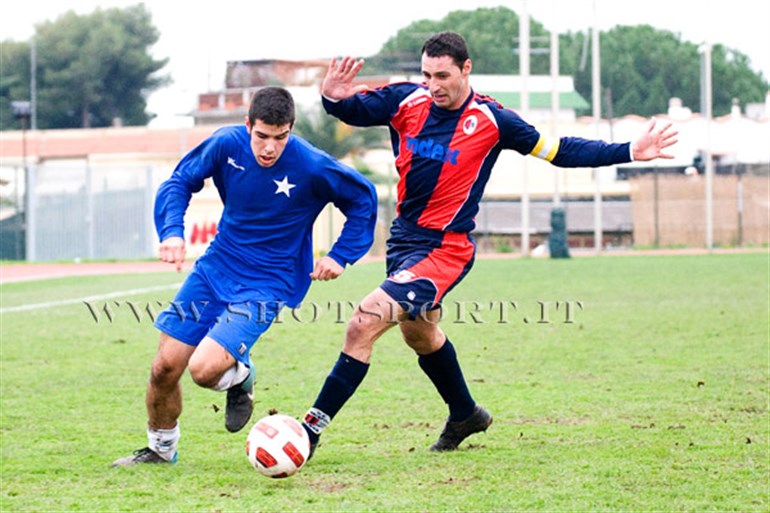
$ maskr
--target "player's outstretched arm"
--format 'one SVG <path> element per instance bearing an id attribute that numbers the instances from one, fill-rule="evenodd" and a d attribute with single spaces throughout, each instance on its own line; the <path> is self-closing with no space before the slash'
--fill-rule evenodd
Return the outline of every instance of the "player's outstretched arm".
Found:
<path id="1" fill-rule="evenodd" d="M 652 118 L 648 124 L 645 131 L 632 145 L 633 159 L 636 161 L 647 161 L 659 158 L 671 159 L 675 157 L 671 154 L 662 151 L 679 141 L 676 138 L 679 132 L 672 128 L 672 123 L 663 124 L 660 128 L 656 128 L 656 119 Z"/>
<path id="2" fill-rule="evenodd" d="M 176 264 L 176 270 L 180 271 L 185 260 L 186 252 L 185 242 L 183 238 L 179 237 L 169 237 L 161 242 L 160 247 L 160 259 L 164 262 Z"/>
<path id="3" fill-rule="evenodd" d="M 336 58 L 332 58 L 326 75 L 321 86 L 321 94 L 328 99 L 337 100 L 341 100 L 367 90 L 369 86 L 363 85 L 353 85 L 353 81 L 364 64 L 364 59 L 357 60 L 349 56 L 344 58 L 338 63 Z"/>

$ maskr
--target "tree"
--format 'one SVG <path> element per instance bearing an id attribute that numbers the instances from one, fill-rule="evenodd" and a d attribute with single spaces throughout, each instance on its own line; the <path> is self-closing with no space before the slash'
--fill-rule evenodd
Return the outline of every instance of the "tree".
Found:
<path id="1" fill-rule="evenodd" d="M 0 129 L 21 128 L 20 122 L 12 116 L 11 101 L 29 100 L 29 73 L 30 59 L 29 46 L 25 43 L 6 41 L 0 45 Z"/>
<path id="2" fill-rule="evenodd" d="M 678 35 L 646 25 L 633 26 L 619 26 L 600 34 L 601 77 L 602 87 L 610 92 L 600 96 L 612 98 L 612 104 L 602 110 L 617 116 L 632 114 L 647 116 L 666 112 L 670 97 L 680 97 L 684 104 L 696 111 L 700 109 L 700 57 L 697 44 L 683 41 Z M 419 53 L 426 36 L 442 30 L 453 30 L 464 35 L 469 45 L 475 73 L 519 74 L 519 57 L 513 50 L 518 48 L 519 16 L 507 7 L 478 8 L 474 11 L 454 11 L 439 21 L 421 20 L 410 24 L 387 41 L 376 56 L 367 59 L 366 73 L 420 73 Z M 767 79 L 750 69 L 748 57 L 736 50 L 715 44 L 712 53 L 713 111 L 716 116 L 728 113 L 735 97 L 741 104 L 763 101 L 770 84 Z M 560 34 L 560 74 L 574 76 L 576 90 L 590 103 L 592 99 L 591 58 L 588 32 Z M 530 60 L 531 74 L 549 74 L 549 55 L 532 54 Z M 548 46 L 540 38 L 548 34 L 539 22 L 532 18 L 530 26 L 531 48 Z M 581 114 L 591 113 L 590 108 Z"/>
<path id="3" fill-rule="evenodd" d="M 81 16 L 70 10 L 55 20 L 38 25 L 34 36 L 37 56 L 37 111 L 39 128 L 65 128 L 110 126 L 117 117 L 126 125 L 145 125 L 151 118 L 146 112 L 146 96 L 152 91 L 168 83 L 169 78 L 156 74 L 167 64 L 167 59 L 154 60 L 147 51 L 158 41 L 159 33 L 152 24 L 150 14 L 143 3 L 123 9 L 98 9 L 89 15 Z M 3 42 L 3 65 L 0 71 L 0 108 L 6 109 L 9 101 L 29 98 L 30 43 Z M 15 128 L 3 115 L 0 129 Z"/>
<path id="4" fill-rule="evenodd" d="M 681 98 L 684 104 L 696 111 L 700 111 L 700 56 L 697 44 L 681 41 L 679 36 L 669 31 L 659 30 L 647 25 L 619 26 L 600 34 L 601 80 L 603 88 L 609 88 L 613 99 L 613 111 L 616 116 L 631 114 L 650 116 L 667 111 L 669 99 L 673 97 Z M 770 85 L 761 75 L 752 71 L 747 56 L 736 50 L 731 50 L 721 45 L 715 45 L 712 54 L 713 113 L 717 116 L 730 112 L 734 97 L 742 103 L 762 101 Z M 585 55 L 587 33 L 570 33 L 560 37 L 560 70 L 575 77 L 576 90 L 587 99 L 591 98 L 592 81 L 590 52 Z"/>
<path id="5" fill-rule="evenodd" d="M 373 59 L 368 59 L 366 73 L 377 73 L 394 70 L 403 72 L 420 73 L 420 52 L 423 42 L 430 34 L 445 30 L 452 30 L 462 34 L 466 40 L 470 49 L 475 73 L 497 73 L 518 74 L 519 69 L 518 42 L 518 33 L 519 17 L 515 12 L 505 7 L 479 8 L 474 11 L 453 11 L 441 20 L 419 20 L 400 30 L 384 44 L 380 51 Z M 532 73 L 548 74 L 549 59 L 547 58 L 531 59 Z M 547 32 L 539 22 L 531 20 L 530 35 L 534 38 L 547 36 Z"/>
<path id="6" fill-rule="evenodd" d="M 299 110 L 294 128 L 295 132 L 332 156 L 339 159 L 352 155 L 356 168 L 369 179 L 375 182 L 380 180 L 363 163 L 359 157 L 365 150 L 386 147 L 388 132 L 382 127 L 369 127 L 365 128 L 353 127 L 340 122 L 334 117 L 313 109 Z"/>

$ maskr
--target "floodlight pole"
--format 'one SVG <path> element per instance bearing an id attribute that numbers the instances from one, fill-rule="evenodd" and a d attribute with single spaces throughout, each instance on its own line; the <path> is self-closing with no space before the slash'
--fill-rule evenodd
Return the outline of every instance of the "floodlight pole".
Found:
<path id="1" fill-rule="evenodd" d="M 31 37 L 30 52 L 30 130 L 37 130 L 37 82 L 36 78 L 37 72 L 37 47 L 35 34 Z"/>
<path id="2" fill-rule="evenodd" d="M 592 50 L 592 103 L 596 137 L 600 139 L 601 113 L 601 94 L 600 71 L 600 52 L 598 23 L 597 4 L 597 0 L 593 0 L 593 7 Z M 602 236 L 603 232 L 602 221 L 602 194 L 599 168 L 594 168 L 595 193 L 594 194 L 594 245 L 596 253 L 600 253 L 602 248 Z"/>
<path id="3" fill-rule="evenodd" d="M 550 36 L 550 68 L 552 89 L 551 90 L 551 134 L 556 140 L 559 136 L 558 131 L 559 94 L 559 88 L 558 84 L 559 76 L 559 35 L 555 28 L 552 28 Z M 553 201 L 554 207 L 559 207 L 561 203 L 560 192 L 560 168 L 557 166 L 553 166 L 554 172 L 554 184 Z M 557 12 L 555 1 L 553 1 L 553 12 Z"/>
<path id="4" fill-rule="evenodd" d="M 530 72 L 530 22 L 527 10 L 527 0 L 522 0 L 522 5 L 521 12 L 519 16 L 519 49 L 521 89 L 521 104 L 520 102 L 521 116 L 527 120 L 529 108 L 529 99 L 528 80 Z M 530 222 L 529 215 L 528 166 L 527 159 L 522 159 L 522 181 L 521 204 L 521 251 L 523 256 L 529 256 L 530 252 L 529 223 Z"/>
<path id="5" fill-rule="evenodd" d="M 27 143 L 26 138 L 28 125 L 31 117 L 31 106 L 29 101 L 11 101 L 11 108 L 14 117 L 20 121 L 22 132 L 22 165 L 25 184 L 24 199 L 24 219 L 23 226 L 27 234 L 26 241 L 26 256 L 28 261 L 31 253 L 30 247 L 31 239 L 29 235 L 30 213 L 30 199 L 31 195 L 30 188 L 31 181 L 27 164 Z"/>
<path id="6" fill-rule="evenodd" d="M 714 169 L 711 145 L 712 117 L 712 47 L 708 42 L 704 42 L 699 48 L 701 55 L 701 113 L 705 118 L 706 124 L 705 173 L 706 235 L 706 247 L 710 252 L 713 248 L 713 187 Z"/>

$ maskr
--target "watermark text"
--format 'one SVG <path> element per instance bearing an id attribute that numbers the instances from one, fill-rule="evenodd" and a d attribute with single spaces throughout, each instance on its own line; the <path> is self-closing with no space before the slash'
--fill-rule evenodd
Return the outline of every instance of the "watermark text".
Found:
<path id="1" fill-rule="evenodd" d="M 138 322 L 155 322 L 161 312 L 177 316 L 184 322 L 271 322 L 275 323 L 294 322 L 301 324 L 328 322 L 335 324 L 346 324 L 350 322 L 384 321 L 395 324 L 411 320 L 420 320 L 433 323 L 443 322 L 457 324 L 511 324 L 518 323 L 539 325 L 560 324 L 576 324 L 578 313 L 584 310 L 584 302 L 577 300 L 538 300 L 524 304 L 513 300 L 475 301 L 458 301 L 446 302 L 437 309 L 431 303 L 418 306 L 394 302 L 362 305 L 350 301 L 304 302 L 295 307 L 289 307 L 283 302 L 259 302 L 228 304 L 223 311 L 212 312 L 209 302 L 149 301 L 83 301 L 89 316 L 97 324 L 111 324 L 122 318 Z"/>

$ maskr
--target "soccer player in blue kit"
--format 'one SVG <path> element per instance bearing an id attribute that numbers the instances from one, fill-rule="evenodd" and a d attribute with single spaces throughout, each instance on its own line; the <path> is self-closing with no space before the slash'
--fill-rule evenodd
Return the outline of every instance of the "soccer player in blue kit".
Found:
<path id="1" fill-rule="evenodd" d="M 180 378 L 187 367 L 196 385 L 227 393 L 225 425 L 229 432 L 241 431 L 252 415 L 255 368 L 250 359 L 250 350 L 259 337 L 267 330 L 284 304 L 293 307 L 300 303 L 313 280 L 333 280 L 368 251 L 373 241 L 377 202 L 374 186 L 355 170 L 344 165 L 291 132 L 295 119 L 294 99 L 286 89 L 266 86 L 255 93 L 244 125 L 221 128 L 186 155 L 156 193 L 155 222 L 160 241 L 160 258 L 180 269 L 185 257 L 184 218 L 192 194 L 201 190 L 206 178 L 212 178 L 224 205 L 216 237 L 195 264 L 170 306 L 159 315 L 154 325 L 162 332 L 146 393 L 148 446 L 114 462 L 112 466 L 128 466 L 140 463 L 176 463 L 182 398 Z M 331 202 L 347 217 L 341 232 L 330 251 L 313 265 L 312 226 L 319 212 Z"/>
<path id="2" fill-rule="evenodd" d="M 441 32 L 426 39 L 421 52 L 422 84 L 396 83 L 372 90 L 353 83 L 364 62 L 348 57 L 332 60 L 321 89 L 325 111 L 353 126 L 385 125 L 389 128 L 398 175 L 396 214 L 387 245 L 386 280 L 361 301 L 348 323 L 342 351 L 303 423 L 311 438 L 311 451 L 315 450 L 322 432 L 366 376 L 374 342 L 387 330 L 398 324 L 404 341 L 417 354 L 419 366 L 429 378 L 448 407 L 449 417 L 437 441 L 429 448 L 434 451 L 453 451 L 469 435 L 486 430 L 493 421 L 490 413 L 474 401 L 468 389 L 452 343 L 438 325 L 441 303 L 446 294 L 464 278 L 474 262 L 475 245 L 470 235 L 483 191 L 496 159 L 504 148 L 546 160 L 560 167 L 594 167 L 660 158 L 674 158 L 662 150 L 676 143 L 676 134 L 669 123 L 657 128 L 653 119 L 643 134 L 633 143 L 613 144 L 573 137 L 550 139 L 490 97 L 474 92 L 469 83 L 472 64 L 464 38 L 455 32 Z"/>

